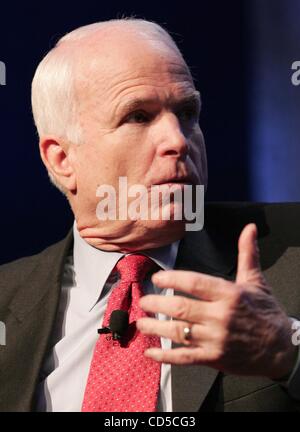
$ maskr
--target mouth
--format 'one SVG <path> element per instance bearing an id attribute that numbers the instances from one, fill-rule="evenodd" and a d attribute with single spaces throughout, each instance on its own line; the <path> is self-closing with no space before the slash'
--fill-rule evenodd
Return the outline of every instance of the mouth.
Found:
<path id="1" fill-rule="evenodd" d="M 171 185 L 175 184 L 182 185 L 194 185 L 199 184 L 199 183 L 198 179 L 194 176 L 190 175 L 192 176 L 179 176 L 168 178 L 161 180 L 160 181 L 153 184 L 154 185 Z"/>

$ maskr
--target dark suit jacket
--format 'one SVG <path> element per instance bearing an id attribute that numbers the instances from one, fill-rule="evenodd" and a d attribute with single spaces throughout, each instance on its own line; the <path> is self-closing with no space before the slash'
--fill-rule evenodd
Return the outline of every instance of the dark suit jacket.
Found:
<path id="1" fill-rule="evenodd" d="M 7 335 L 6 346 L 0 346 L 0 411 L 32 411 L 35 406 L 35 391 L 43 361 L 49 349 L 49 343 L 60 297 L 61 279 L 65 258 L 72 245 L 73 240 L 71 232 L 65 239 L 34 256 L 21 259 L 0 268 L 0 321 L 5 322 Z M 259 230 L 259 244 L 261 251 L 262 268 L 277 297 L 289 315 L 300 318 L 300 204 L 277 204 L 273 205 L 238 203 L 219 203 L 205 205 L 205 229 L 200 232 L 189 232 L 181 242 L 175 268 L 197 271 L 230 279 L 235 277 L 238 237 L 244 225 L 249 222 L 255 222 Z M 300 411 L 300 403 L 292 399 L 281 385 L 260 377 L 253 378 L 224 375 L 212 369 L 199 366 L 172 366 L 173 411 Z"/>

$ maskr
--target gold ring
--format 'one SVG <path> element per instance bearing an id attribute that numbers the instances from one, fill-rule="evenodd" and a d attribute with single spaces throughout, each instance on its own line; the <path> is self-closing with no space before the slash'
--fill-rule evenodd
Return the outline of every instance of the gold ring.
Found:
<path id="1" fill-rule="evenodd" d="M 190 341 L 192 338 L 192 327 L 191 325 L 189 326 L 185 326 L 183 329 L 183 337 L 184 341 Z"/>

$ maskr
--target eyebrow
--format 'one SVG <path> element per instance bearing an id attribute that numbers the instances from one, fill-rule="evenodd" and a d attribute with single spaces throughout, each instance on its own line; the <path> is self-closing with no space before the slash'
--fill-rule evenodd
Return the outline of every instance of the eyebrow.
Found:
<path id="1" fill-rule="evenodd" d="M 161 102 L 156 98 L 133 98 L 120 105 L 117 112 L 130 112 L 136 110 L 142 106 L 149 105 L 157 105 Z M 183 106 L 193 104 L 197 105 L 200 111 L 201 107 L 201 97 L 198 91 L 194 90 L 194 91 L 176 100 L 172 99 L 168 102 L 169 105 L 177 108 Z"/>
<path id="2" fill-rule="evenodd" d="M 184 97 L 177 101 L 175 101 L 174 105 L 179 106 L 183 106 L 191 104 L 197 105 L 199 107 L 199 111 L 201 109 L 201 105 L 202 105 L 200 92 L 199 92 L 195 90 L 190 94 Z"/>

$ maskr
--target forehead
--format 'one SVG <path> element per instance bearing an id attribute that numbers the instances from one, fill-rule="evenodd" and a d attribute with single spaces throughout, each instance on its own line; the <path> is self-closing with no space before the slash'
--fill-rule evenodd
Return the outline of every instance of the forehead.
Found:
<path id="1" fill-rule="evenodd" d="M 105 101 L 106 106 L 117 103 L 122 99 L 133 96 L 146 97 L 165 97 L 169 98 L 184 95 L 194 90 L 194 84 L 189 70 L 181 55 L 174 49 L 163 43 L 155 41 L 137 41 L 120 40 L 118 46 L 111 44 L 108 50 L 108 45 L 99 50 L 97 46 L 91 47 L 87 50 L 86 62 L 80 64 L 76 74 L 77 78 L 77 94 L 83 103 L 101 104 Z"/>

